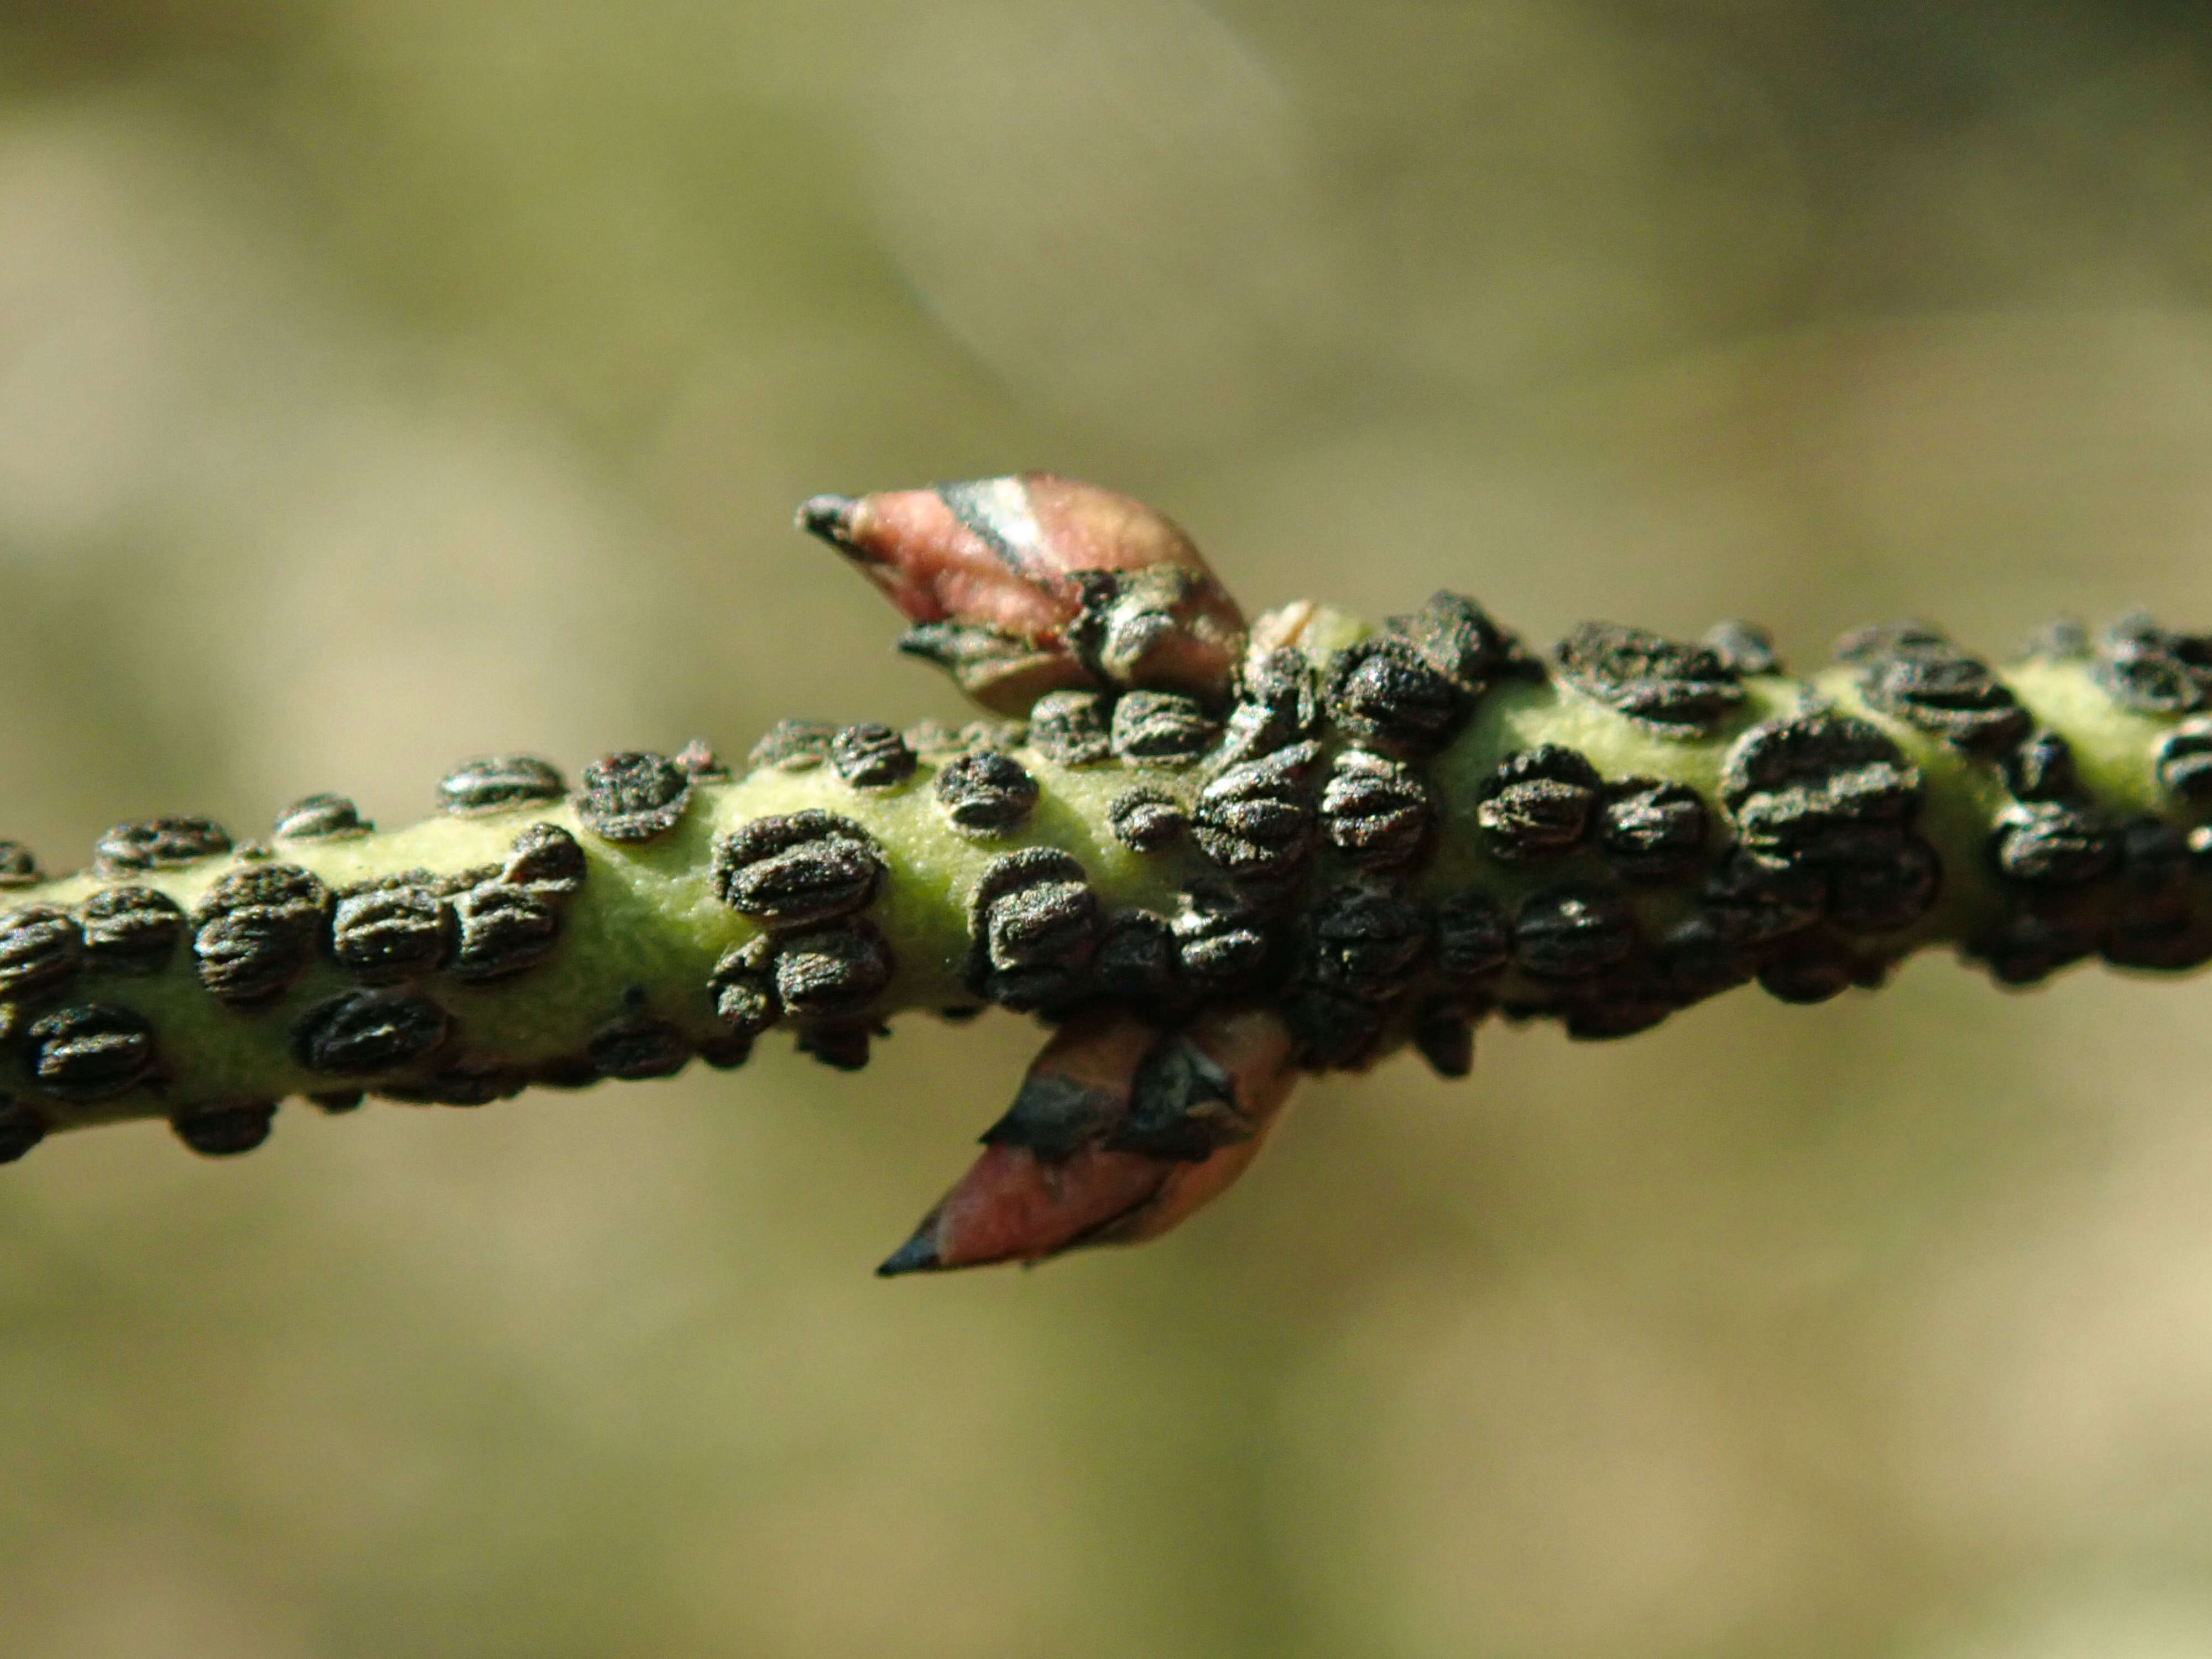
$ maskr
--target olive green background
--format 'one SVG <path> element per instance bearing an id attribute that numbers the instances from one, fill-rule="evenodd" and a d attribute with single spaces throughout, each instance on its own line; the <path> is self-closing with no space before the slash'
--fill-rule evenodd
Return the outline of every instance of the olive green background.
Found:
<path id="1" fill-rule="evenodd" d="M 1547 643 L 1588 614 L 1684 632 L 1748 614 L 1808 665 L 1849 623 L 1917 611 L 1996 651 L 2057 610 L 2212 623 L 2212 58 L 2200 5 L 2000 0 L 1358 0 L 939 1 L 8 0 L 0 4 L 0 827 L 65 868 L 117 819 L 199 809 L 249 834 L 294 795 L 337 788 L 398 823 L 463 754 L 748 742 L 771 718 L 951 715 L 950 692 L 888 653 L 891 614 L 787 522 L 799 497 L 1048 465 L 1129 490 L 1178 515 L 1250 607 L 1310 592 L 1377 615 L 1451 584 Z M 1442 1086 L 1407 1060 L 1311 1087 L 1252 1178 L 1173 1240 L 1022 1272 L 879 1285 L 867 1272 L 962 1165 L 1036 1041 L 1018 1021 L 908 1025 L 854 1079 L 765 1051 L 746 1071 L 461 1110 L 287 1111 L 264 1151 L 212 1165 L 149 1125 L 61 1139 L 0 1176 L 0 1653 L 10 1659 L 1273 1656 L 2173 1659 L 2212 1650 L 2212 988 L 2081 970 L 2030 996 L 1929 959 L 1881 994 L 1802 1011 L 1742 992 L 1617 1046 L 1487 1030 L 1472 1083 Z"/>

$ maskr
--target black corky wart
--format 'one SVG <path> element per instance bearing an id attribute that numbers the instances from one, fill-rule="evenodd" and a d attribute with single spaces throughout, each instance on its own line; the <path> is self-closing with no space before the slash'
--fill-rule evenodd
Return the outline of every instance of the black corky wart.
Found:
<path id="1" fill-rule="evenodd" d="M 577 815 L 587 830 L 605 841 L 624 844 L 646 843 L 669 834 L 681 823 L 690 799 L 691 779 L 684 769 L 664 756 L 648 751 L 625 751 L 600 758 L 586 767 L 576 798 Z"/>
<path id="2" fill-rule="evenodd" d="M 829 757 L 836 740 L 837 728 L 825 721 L 787 718 L 776 723 L 756 742 L 747 758 L 750 768 L 771 768 L 784 771 L 803 771 L 819 767 Z"/>
<path id="3" fill-rule="evenodd" d="M 1601 781 L 1595 768 L 1578 752 L 1563 746 L 1548 744 L 1507 755 L 1481 786 L 1475 813 L 1487 848 L 1497 858 L 1513 863 L 1528 863 L 1565 855 L 1581 843 L 1590 830 L 1598 807 Z"/>
<path id="4" fill-rule="evenodd" d="M 456 931 L 454 911 L 433 884 L 401 878 L 340 896 L 332 923 L 332 952 L 339 966 L 369 985 L 392 983 L 426 975 L 442 966 L 453 951 Z"/>
<path id="5" fill-rule="evenodd" d="M 1164 791 L 1141 787 L 1120 793 L 1109 805 L 1108 818 L 1109 831 L 1122 844 L 1139 852 L 1159 852 L 1176 843 L 1188 827 L 1188 818 L 1181 805 Z"/>
<path id="6" fill-rule="evenodd" d="M 172 1127 L 179 1140 L 192 1152 L 210 1158 L 235 1156 L 256 1149 L 269 1139 L 277 1106 L 273 1101 L 218 1106 L 201 1107 L 179 1114 L 171 1120 Z"/>
<path id="7" fill-rule="evenodd" d="M 1339 653 L 1332 664 L 1327 693 L 1328 710 L 1338 726 L 1353 738 L 1415 756 L 1427 754 L 1448 743 L 1463 718 L 1470 698 L 1463 687 L 1431 665 L 1411 641 L 1385 634 L 1361 641 Z"/>
<path id="8" fill-rule="evenodd" d="M 885 872 L 883 860 L 868 833 L 849 819 L 812 810 L 754 819 L 716 838 L 711 877 L 718 896 L 730 908 L 773 927 L 798 927 L 837 918 L 864 908 L 874 898 Z"/>
<path id="9" fill-rule="evenodd" d="M 177 869 L 230 851 L 233 843 L 227 831 L 207 817 L 185 816 L 163 817 L 118 824 L 102 836 L 95 848 L 94 868 L 99 874 L 110 877 L 148 871 Z"/>
<path id="10" fill-rule="evenodd" d="M 127 1008 L 90 1003 L 64 1007 L 33 1023 L 28 1030 L 31 1071 L 38 1087 L 64 1101 L 77 1103 L 95 1102 L 126 1092 L 149 1079 L 156 1060 L 153 1029 L 143 1016 Z"/>
<path id="11" fill-rule="evenodd" d="M 1039 798 L 1037 781 L 1012 757 L 991 748 L 963 754 L 948 762 L 938 773 L 933 787 L 936 798 L 955 830 L 970 837 L 987 838 L 1011 834 L 1026 822 Z"/>
<path id="12" fill-rule="evenodd" d="M 1285 874 L 1302 865 L 1310 854 L 1316 819 L 1308 781 L 1320 758 L 1319 744 L 1304 740 L 1223 772 L 1200 792 L 1190 819 L 1192 832 L 1202 850 L 1222 868 L 1237 875 L 1264 876 Z"/>
<path id="13" fill-rule="evenodd" d="M 1703 859 L 1708 836 L 1708 814 L 1702 797 L 1684 784 L 1638 776 L 1605 786 L 1599 838 L 1608 862 L 1624 877 L 1638 882 L 1665 882 L 1678 879 L 1697 869 Z"/>
<path id="14" fill-rule="evenodd" d="M 1941 633 L 1917 622 L 1871 625 L 1846 635 L 1837 645 L 1838 659 L 1858 668 L 1861 688 L 1869 704 L 1967 750 L 1988 754 L 2017 743 L 2030 731 L 2033 721 L 2009 690 L 1984 664 L 1959 650 Z"/>
<path id="15" fill-rule="evenodd" d="M 495 880 L 477 884 L 453 899 L 456 941 L 448 968 L 456 977 L 479 983 L 492 982 L 526 971 L 550 957 L 558 944 L 559 914 L 550 903 L 526 890 Z"/>
<path id="16" fill-rule="evenodd" d="M 2093 674 L 2101 686 L 2125 708 L 2155 714 L 2185 714 L 2203 708 L 2212 698 L 2212 635 L 2179 634 L 2164 629 L 2148 616 L 2136 615 L 2122 620 L 2101 634 L 2096 642 Z"/>
<path id="17" fill-rule="evenodd" d="M 70 985 L 79 971 L 82 941 L 78 921 L 65 911 L 52 906 L 32 905 L 0 914 L 0 999 L 25 1004 L 58 994 Z"/>
<path id="18" fill-rule="evenodd" d="M 560 800 L 568 792 L 560 771 L 541 758 L 525 755 L 503 755 L 470 761 L 454 769 L 441 780 L 437 792 L 441 811 L 454 815 L 471 816 L 503 811 L 534 803 Z"/>
<path id="19" fill-rule="evenodd" d="M 830 760 L 841 778 L 848 785 L 866 792 L 894 789 L 913 775 L 918 763 L 915 753 L 898 731 L 879 723 L 860 723 L 841 728 L 831 744 Z"/>
<path id="20" fill-rule="evenodd" d="M 314 840 L 348 838 L 370 833 L 374 826 L 362 818 L 355 803 L 343 796 L 320 793 L 291 803 L 278 814 L 271 833 L 276 839 Z"/>
<path id="21" fill-rule="evenodd" d="M 183 909 L 167 894 L 154 888 L 125 885 L 102 890 L 86 901 L 79 913 L 83 948 L 89 963 L 105 972 L 138 975 L 156 974 L 167 964 L 186 928 Z"/>
<path id="22" fill-rule="evenodd" d="M 1687 738 L 1711 734 L 1743 701 L 1737 672 L 1713 647 L 1680 643 L 1645 630 L 1595 622 L 1583 624 L 1559 645 L 1556 654 L 1561 675 L 1579 691 L 1662 735 Z"/>
<path id="23" fill-rule="evenodd" d="M 1321 798 L 1322 826 L 1330 844 L 1355 862 L 1376 870 L 1407 865 L 1420 856 L 1432 832 L 1436 812 L 1428 787 L 1418 771 L 1402 763 L 1364 750 L 1346 749 L 1337 756 Z"/>
<path id="24" fill-rule="evenodd" d="M 853 921 L 836 928 L 801 934 L 781 942 L 775 960 L 775 985 L 779 1000 L 787 1014 L 801 1019 L 850 1020 L 864 1013 L 890 984 L 895 966 L 890 949 L 880 932 L 865 921 Z"/>
<path id="25" fill-rule="evenodd" d="M 1096 950 L 1100 910 L 1080 863 L 1058 849 L 1030 848 L 993 860 L 975 888 L 968 902 L 972 946 L 964 974 L 971 991 L 1004 1006 L 1027 1012 L 1069 1000 L 1079 990 Z"/>
<path id="26" fill-rule="evenodd" d="M 1566 980 L 1593 975 L 1626 961 L 1637 949 L 1638 933 L 1634 915 L 1619 896 L 1604 889 L 1571 884 L 1540 891 L 1524 900 L 1515 914 L 1510 938 L 1513 963 L 1533 977 Z"/>
<path id="27" fill-rule="evenodd" d="M 1033 748 L 1056 764 L 1071 768 L 1099 765 L 1113 758 L 1114 748 L 1109 733 L 1109 705 L 1095 691 L 1064 690 L 1050 693 L 1039 700 L 1030 711 L 1029 741 Z"/>
<path id="28" fill-rule="evenodd" d="M 292 1057 L 305 1068 L 326 1075 L 367 1078 L 413 1066 L 444 1047 L 452 1029 L 449 1016 L 437 1002 L 416 991 L 349 991 L 310 1010 L 293 1026 L 288 1041 Z"/>
<path id="29" fill-rule="evenodd" d="M 243 868 L 221 880 L 192 911 L 193 951 L 201 982 L 226 1003 L 243 1009 L 271 1000 L 290 988 L 314 959 L 334 899 L 329 889 L 310 872 L 295 866 L 273 865 Z"/>
<path id="30" fill-rule="evenodd" d="M 1123 694 L 1114 705 L 1109 732 L 1112 752 L 1125 763 L 1163 766 L 1187 765 L 1195 761 L 1208 747 L 1218 729 L 1195 699 L 1175 694 L 1136 690 Z"/>

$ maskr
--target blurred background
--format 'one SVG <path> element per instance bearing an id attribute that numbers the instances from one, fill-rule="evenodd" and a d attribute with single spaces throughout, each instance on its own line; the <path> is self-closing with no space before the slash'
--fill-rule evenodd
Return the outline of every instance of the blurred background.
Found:
<path id="1" fill-rule="evenodd" d="M 1589 613 L 1682 633 L 1747 614 L 1808 665 L 1847 623 L 1917 611 L 1995 651 L 2055 611 L 2212 621 L 2212 26 L 2201 5 L 2049 0 L 0 0 L 0 811 L 59 868 L 119 818 L 204 810 L 246 830 L 314 788 L 404 823 L 460 755 L 523 746 L 562 761 L 706 735 L 739 754 L 772 718 L 951 715 L 950 693 L 889 653 L 891 614 L 787 522 L 799 497 L 1049 465 L 1135 493 L 1180 516 L 1252 607 L 1309 592 L 1378 615 L 1449 583 L 1548 642 Z M 1410 1060 L 1313 1087 L 1255 1176 L 1170 1242 L 1040 1270 L 884 1285 L 869 1278 L 1010 1096 L 1035 1036 L 1017 1021 L 907 1025 L 859 1078 L 764 1052 L 747 1070 L 462 1111 L 288 1112 L 267 1151 L 213 1166 L 149 1125 L 62 1139 L 0 1176 L 0 1644 L 9 1659 L 1274 1656 L 2175 1659 L 2212 1647 L 2212 980 L 2136 983 L 2093 968 L 2023 997 L 1931 959 L 1883 994 L 1800 1011 L 1743 992 L 1619 1046 L 1490 1030 L 1471 1085 L 1442 1086 Z"/>

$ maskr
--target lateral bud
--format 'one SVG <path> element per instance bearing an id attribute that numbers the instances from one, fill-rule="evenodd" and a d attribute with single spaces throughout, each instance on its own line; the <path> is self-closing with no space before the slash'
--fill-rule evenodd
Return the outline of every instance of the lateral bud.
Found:
<path id="1" fill-rule="evenodd" d="M 1139 1243 L 1165 1234 L 1228 1188 L 1255 1159 L 1296 1081 L 1291 1031 L 1267 1009 L 1213 1010 L 1173 1030 L 1122 1010 L 1099 1008 L 1067 1022 L 1033 1063 L 1012 1107 L 984 1136 L 986 1151 L 878 1272 L 883 1277 L 1010 1261 L 1036 1262 L 1088 1244 Z"/>
<path id="2" fill-rule="evenodd" d="M 1126 496 L 1051 474 L 1034 473 L 860 497 L 815 496 L 799 507 L 797 524 L 845 553 L 914 625 L 901 647 L 946 669 L 973 699 L 995 712 L 1019 716 L 1054 690 L 1143 688 L 1187 693 L 1212 706 L 1224 702 L 1246 638 L 1244 617 L 1184 532 L 1165 516 Z"/>

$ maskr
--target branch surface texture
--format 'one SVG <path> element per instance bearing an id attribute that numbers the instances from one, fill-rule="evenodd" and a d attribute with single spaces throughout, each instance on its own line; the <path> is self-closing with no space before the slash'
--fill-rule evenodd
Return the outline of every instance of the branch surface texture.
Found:
<path id="1" fill-rule="evenodd" d="M 118 824 L 81 872 L 48 876 L 24 847 L 0 842 L 0 1162 L 68 1127 L 157 1115 L 196 1152 L 231 1154 L 260 1145 L 283 1099 L 477 1105 L 521 1091 L 737 1065 L 777 1026 L 827 1065 L 856 1069 L 900 1012 L 967 1018 L 991 1003 L 1042 1017 L 1054 1033 L 976 1164 L 883 1272 L 1024 1259 L 1164 1231 L 1242 1173 L 1302 1073 L 1361 1068 L 1409 1042 L 1444 1075 L 1465 1074 L 1480 1019 L 1557 1018 L 1577 1038 L 1627 1036 L 1704 998 L 1751 981 L 1793 1003 L 1875 985 L 1909 951 L 1944 944 L 2014 986 L 2093 955 L 2127 969 L 2185 970 L 2212 957 L 2212 645 L 2134 617 L 2100 634 L 2055 623 L 1998 669 L 1916 622 L 1856 629 L 1811 678 L 1790 678 L 1756 628 L 1725 623 L 1694 645 L 1590 623 L 1540 658 L 1465 598 L 1444 592 L 1379 628 L 1301 602 L 1248 623 L 1176 527 L 1127 499 L 1043 474 L 808 504 L 799 521 L 851 559 L 908 618 L 902 648 L 948 669 L 992 715 L 961 730 L 782 722 L 733 770 L 704 747 L 605 757 L 569 784 L 546 762 L 513 755 L 465 763 L 442 780 L 433 819 L 380 833 L 336 795 L 299 801 L 249 843 L 197 817 Z"/>

